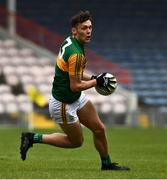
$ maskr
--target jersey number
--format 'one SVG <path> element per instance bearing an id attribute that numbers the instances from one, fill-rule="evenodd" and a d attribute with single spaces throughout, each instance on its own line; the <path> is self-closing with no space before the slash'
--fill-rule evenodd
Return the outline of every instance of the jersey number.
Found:
<path id="1" fill-rule="evenodd" d="M 66 40 L 67 42 L 67 43 L 63 45 L 59 53 L 59 57 L 62 58 L 64 54 L 65 50 L 65 48 L 71 45 L 72 43 L 71 39 L 70 38 L 69 36 Z"/>

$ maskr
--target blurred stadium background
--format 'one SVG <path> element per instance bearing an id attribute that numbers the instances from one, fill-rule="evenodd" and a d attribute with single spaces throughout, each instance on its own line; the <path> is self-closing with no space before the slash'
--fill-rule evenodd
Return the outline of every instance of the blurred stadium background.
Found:
<path id="1" fill-rule="evenodd" d="M 52 128 L 56 126 L 53 121 L 49 118 L 48 107 L 48 101 L 51 94 L 51 90 L 54 73 L 54 62 L 61 43 L 64 38 L 69 35 L 70 31 L 69 17 L 81 10 L 89 10 L 93 17 L 93 35 L 91 43 L 87 47 L 88 71 L 93 74 L 104 72 L 111 72 L 117 77 L 119 85 L 115 93 L 108 97 L 100 96 L 92 89 L 86 92 L 95 105 L 100 115 L 108 126 L 121 125 L 136 127 L 158 127 L 167 125 L 167 26 L 166 22 L 167 14 L 167 0 L 161 0 L 83 0 L 30 0 L 26 1 L 16 0 L 0 0 L 0 126 L 9 125 L 33 129 L 34 128 Z"/>

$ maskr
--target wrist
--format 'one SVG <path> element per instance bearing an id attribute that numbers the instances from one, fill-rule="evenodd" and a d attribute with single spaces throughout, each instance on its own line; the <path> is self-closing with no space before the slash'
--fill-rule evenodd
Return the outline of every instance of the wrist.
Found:
<path id="1" fill-rule="evenodd" d="M 96 79 L 98 77 L 94 75 L 92 75 L 91 78 L 91 80 Z"/>

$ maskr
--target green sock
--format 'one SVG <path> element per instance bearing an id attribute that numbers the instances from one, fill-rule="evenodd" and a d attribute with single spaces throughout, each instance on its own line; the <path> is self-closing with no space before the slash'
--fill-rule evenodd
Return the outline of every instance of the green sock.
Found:
<path id="1" fill-rule="evenodd" d="M 104 157 L 101 157 L 101 160 L 102 164 L 107 165 L 111 164 L 112 163 L 109 155 L 108 155 Z"/>
<path id="2" fill-rule="evenodd" d="M 35 133 L 33 138 L 33 142 L 36 143 L 42 143 L 42 134 L 36 133 Z"/>

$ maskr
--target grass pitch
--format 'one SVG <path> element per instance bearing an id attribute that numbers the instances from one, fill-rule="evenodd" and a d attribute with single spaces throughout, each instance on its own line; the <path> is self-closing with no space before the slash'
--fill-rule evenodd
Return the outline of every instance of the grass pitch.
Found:
<path id="1" fill-rule="evenodd" d="M 23 162 L 20 158 L 19 150 L 20 144 L 20 137 L 21 129 L 1 128 L 0 131 L 0 178 L 3 179 L 7 178 L 18 179 L 58 179 L 83 179 L 87 178 L 98 179 L 122 179 L 120 178 L 128 179 L 143 178 L 147 179 L 149 178 L 153 179 L 158 178 L 167 178 L 167 129 L 164 128 L 156 129 L 121 128 L 113 128 L 107 129 L 108 140 L 109 144 L 110 152 L 113 162 L 119 162 L 120 165 L 127 165 L 132 169 L 128 172 L 114 171 L 108 171 L 104 172 L 100 170 L 100 160 L 92 142 L 91 132 L 85 128 L 84 133 L 85 140 L 83 146 L 77 149 L 62 149 L 51 146 L 40 144 L 36 144 L 33 148 L 29 150 L 26 161 Z M 50 133 L 55 131 L 53 130 L 36 130 L 36 132 Z"/>

